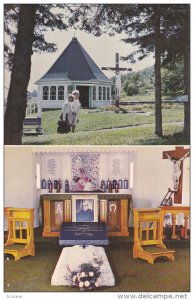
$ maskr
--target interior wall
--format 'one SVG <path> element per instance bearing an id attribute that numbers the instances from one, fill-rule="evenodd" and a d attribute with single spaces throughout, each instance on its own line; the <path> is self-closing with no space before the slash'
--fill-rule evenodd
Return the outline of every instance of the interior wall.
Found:
<path id="1" fill-rule="evenodd" d="M 163 159 L 163 151 L 175 150 L 175 146 L 146 146 L 138 148 L 135 170 L 135 179 L 133 197 L 133 203 L 134 207 L 146 207 L 144 208 L 158 207 L 162 201 L 169 188 L 173 189 L 173 170 L 172 161 L 168 159 Z M 182 205 L 190 205 L 190 159 L 189 157 L 184 160 L 183 165 L 183 190 Z"/>
<path id="2" fill-rule="evenodd" d="M 62 179 L 62 185 L 64 188 L 64 180 L 68 179 L 71 187 L 71 183 L 73 176 L 71 170 L 71 158 L 70 153 L 64 153 L 54 152 L 52 153 L 41 153 L 41 168 L 41 179 L 45 179 L 47 182 L 49 178 L 53 181 L 56 179 Z M 122 153 L 123 152 L 117 153 L 107 153 L 101 152 L 99 162 L 99 185 L 101 180 L 105 180 L 105 181 L 114 179 L 118 180 L 120 179 L 124 180 L 125 178 L 129 179 L 129 165 L 130 157 L 134 155 L 128 152 Z M 125 191 L 128 192 L 130 191 Z"/>
<path id="3" fill-rule="evenodd" d="M 191 171 L 190 162 L 190 157 L 186 159 L 185 158 L 183 165 L 183 192 L 182 197 L 183 201 L 183 205 L 190 206 L 191 195 L 190 194 L 190 180 L 191 176 L 190 171 Z"/>
<path id="4" fill-rule="evenodd" d="M 33 193 L 32 195 L 33 184 L 32 180 L 33 174 L 33 169 L 32 152 L 30 147 L 6 147 L 5 150 L 4 163 L 5 161 L 4 167 L 5 165 L 4 172 L 4 182 L 5 182 L 4 186 L 5 206 L 9 207 L 16 204 L 23 208 L 27 207 L 28 208 L 32 207 L 33 203 Z"/>
<path id="5" fill-rule="evenodd" d="M 169 188 L 173 188 L 173 183 L 172 174 L 173 176 L 172 162 L 168 159 L 163 159 L 162 156 L 163 151 L 175 150 L 175 146 L 140 146 L 134 147 L 128 147 L 129 151 L 134 151 L 134 157 L 135 161 L 134 168 L 134 188 L 130 192 L 132 195 L 134 207 L 143 207 L 147 208 L 152 207 L 158 207 L 163 199 Z M 20 207 L 35 208 L 35 226 L 39 225 L 38 211 L 40 195 L 40 190 L 36 189 L 35 170 L 35 162 L 38 161 L 41 165 L 44 156 L 39 154 L 34 154 L 31 146 L 14 147 L 6 145 L 4 153 L 4 207 Z M 115 159 L 123 157 L 121 164 L 123 166 L 121 172 L 117 177 L 125 177 L 129 172 L 129 165 L 130 161 L 127 157 L 127 153 L 121 151 L 122 147 L 119 148 L 120 153 L 105 153 L 101 156 L 100 163 L 100 179 L 105 179 L 112 176 L 110 164 Z M 185 158 L 183 165 L 183 203 L 180 205 L 190 205 L 190 158 Z M 59 165 L 60 171 L 60 176 L 64 179 L 71 179 L 69 153 L 60 153 Z M 43 171 L 42 176 L 44 176 Z"/>
<path id="6" fill-rule="evenodd" d="M 18 146 L 14 147 L 7 146 L 9 147 L 5 147 L 4 156 L 4 207 L 35 208 L 34 185 L 33 161 L 32 156 L 32 151 L 31 147 L 22 147 Z M 35 226 L 37 225 L 35 221 Z M 6 221 L 5 224 L 6 227 Z"/>

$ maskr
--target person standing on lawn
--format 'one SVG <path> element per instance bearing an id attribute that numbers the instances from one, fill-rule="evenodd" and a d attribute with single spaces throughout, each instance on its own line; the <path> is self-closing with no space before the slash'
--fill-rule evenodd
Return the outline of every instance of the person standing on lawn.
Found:
<path id="1" fill-rule="evenodd" d="M 72 104 L 75 100 L 75 96 L 72 94 L 68 94 L 68 98 L 64 103 L 62 109 L 62 113 L 63 121 L 67 121 L 68 122 L 72 132 L 73 132 L 72 124 L 74 120 L 74 116 L 72 112 Z"/>
<path id="2" fill-rule="evenodd" d="M 74 90 L 72 93 L 73 96 L 74 94 L 75 99 L 71 104 L 71 108 L 73 117 L 72 126 L 72 132 L 76 131 L 75 130 L 75 128 L 78 122 L 79 122 L 78 117 L 78 113 L 81 107 L 81 102 L 80 104 L 79 98 L 80 94 L 78 90 Z"/>

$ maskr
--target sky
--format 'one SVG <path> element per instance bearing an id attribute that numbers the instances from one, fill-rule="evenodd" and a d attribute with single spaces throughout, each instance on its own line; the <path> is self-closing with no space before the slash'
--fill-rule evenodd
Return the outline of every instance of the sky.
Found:
<path id="1" fill-rule="evenodd" d="M 29 82 L 28 91 L 33 91 L 36 87 L 35 82 L 43 76 L 48 70 L 72 40 L 73 37 L 75 36 L 84 48 L 94 61 L 99 67 L 115 67 L 115 53 L 119 53 L 120 57 L 125 56 L 132 52 L 135 48 L 121 40 L 126 36 L 123 34 L 118 34 L 112 37 L 111 38 L 108 34 L 104 34 L 99 37 L 95 37 L 92 33 L 89 34 L 83 31 L 71 29 L 67 31 L 60 31 L 58 30 L 47 32 L 45 36 L 47 40 L 53 42 L 57 44 L 58 51 L 54 53 L 33 53 L 32 58 L 31 77 Z M 120 67 L 131 67 L 135 71 L 141 70 L 147 67 L 153 66 L 154 62 L 152 54 L 150 57 L 134 64 L 133 65 L 127 62 L 120 61 Z M 10 73 L 6 69 L 5 72 L 5 87 L 9 89 Z M 103 71 L 108 78 L 114 77 L 114 73 L 109 71 Z"/>

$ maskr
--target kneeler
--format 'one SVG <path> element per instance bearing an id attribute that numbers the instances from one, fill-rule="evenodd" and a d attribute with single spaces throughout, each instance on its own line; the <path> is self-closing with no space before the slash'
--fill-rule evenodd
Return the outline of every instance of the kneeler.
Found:
<path id="1" fill-rule="evenodd" d="M 34 218 L 34 209 L 22 208 L 8 208 L 6 209 L 8 221 L 8 237 L 6 242 L 4 246 L 4 253 L 6 254 L 10 254 L 14 256 L 16 261 L 20 259 L 22 257 L 30 255 L 33 256 L 35 255 L 34 232 L 33 226 Z"/>
<path id="2" fill-rule="evenodd" d="M 174 261 L 174 250 L 167 249 L 162 240 L 163 232 L 163 219 L 162 214 L 160 208 L 152 209 L 140 209 L 134 208 L 134 239 L 133 254 L 133 258 L 140 258 L 149 262 L 147 263 L 153 264 L 155 259 L 159 257 L 166 257 L 170 261 Z"/>

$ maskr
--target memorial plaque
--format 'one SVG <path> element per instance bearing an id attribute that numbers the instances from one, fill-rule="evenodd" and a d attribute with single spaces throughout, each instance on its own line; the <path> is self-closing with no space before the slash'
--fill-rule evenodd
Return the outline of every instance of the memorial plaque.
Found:
<path id="1" fill-rule="evenodd" d="M 59 241 L 59 245 L 69 246 L 76 245 L 108 245 L 107 229 L 106 224 L 107 223 L 91 222 L 63 222 L 61 226 L 60 236 Z"/>

